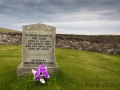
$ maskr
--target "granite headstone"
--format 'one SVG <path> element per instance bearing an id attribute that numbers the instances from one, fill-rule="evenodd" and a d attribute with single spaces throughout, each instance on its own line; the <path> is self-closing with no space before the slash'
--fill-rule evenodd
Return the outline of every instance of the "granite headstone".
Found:
<path id="1" fill-rule="evenodd" d="M 56 62 L 55 53 L 55 44 L 56 38 L 55 40 L 56 33 L 56 29 L 55 27 L 43 24 L 32 24 L 30 25 L 24 25 L 22 28 L 22 63 L 18 66 L 17 71 L 17 76 L 24 76 L 28 75 L 31 71 L 31 69 L 33 69 L 37 68 L 40 64 L 45 64 L 43 65 L 47 66 L 48 70 L 49 73 L 56 72 L 58 70 L 58 66 Z"/>

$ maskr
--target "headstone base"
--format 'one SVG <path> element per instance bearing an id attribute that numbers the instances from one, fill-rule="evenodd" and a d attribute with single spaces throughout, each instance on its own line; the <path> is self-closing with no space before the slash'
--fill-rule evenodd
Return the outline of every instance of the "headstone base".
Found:
<path id="1" fill-rule="evenodd" d="M 29 72 L 32 72 L 32 69 L 36 69 L 38 67 L 29 66 L 25 66 L 21 63 L 17 68 L 17 76 L 27 76 L 31 73 Z M 58 71 L 58 64 L 56 63 L 55 65 L 51 67 L 47 67 L 48 71 L 50 74 L 53 73 L 54 73 Z"/>

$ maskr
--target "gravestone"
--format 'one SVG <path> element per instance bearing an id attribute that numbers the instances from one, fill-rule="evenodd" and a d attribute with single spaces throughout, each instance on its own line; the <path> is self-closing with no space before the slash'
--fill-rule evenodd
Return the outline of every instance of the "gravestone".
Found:
<path id="1" fill-rule="evenodd" d="M 29 25 L 24 25 L 22 28 L 22 63 L 18 66 L 17 71 L 17 76 L 24 76 L 28 75 L 31 71 L 31 69 L 33 69 L 37 68 L 40 64 L 44 64 L 48 68 L 48 72 L 51 73 L 56 72 L 58 70 L 58 66 L 56 62 L 55 55 L 55 44 L 56 38 L 55 40 L 56 32 L 56 28 L 48 25 L 42 24 L 33 24 Z"/>

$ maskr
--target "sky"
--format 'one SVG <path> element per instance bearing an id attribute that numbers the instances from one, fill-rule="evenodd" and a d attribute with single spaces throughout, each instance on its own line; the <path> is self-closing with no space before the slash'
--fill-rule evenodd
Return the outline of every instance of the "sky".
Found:
<path id="1" fill-rule="evenodd" d="M 7 28 L 22 31 L 22 25 L 34 24 L 39 23 L 45 24 L 56 27 L 56 33 L 59 34 L 70 34 L 89 35 L 120 35 L 120 0 L 0 0 L 0 27 L 3 28 Z"/>

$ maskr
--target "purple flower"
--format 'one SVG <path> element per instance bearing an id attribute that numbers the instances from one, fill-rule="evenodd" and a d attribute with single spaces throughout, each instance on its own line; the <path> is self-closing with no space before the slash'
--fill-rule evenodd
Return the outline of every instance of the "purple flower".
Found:
<path id="1" fill-rule="evenodd" d="M 38 71 L 34 74 L 36 76 L 34 77 L 39 77 L 40 75 L 40 69 L 38 68 L 34 71 Z"/>
<path id="2" fill-rule="evenodd" d="M 42 64 L 43 65 L 38 66 L 40 67 L 40 70 L 42 74 L 45 78 L 50 78 L 50 74 L 49 76 L 48 71 L 46 67 Z"/>
<path id="3" fill-rule="evenodd" d="M 36 77 L 36 81 L 40 81 L 41 77 L 39 76 L 40 77 Z"/>
<path id="4" fill-rule="evenodd" d="M 47 72 L 47 68 L 45 67 L 41 67 L 40 69 L 42 73 Z"/>
<path id="5" fill-rule="evenodd" d="M 39 77 L 40 75 L 40 70 L 38 69 L 34 70 L 33 68 L 32 70 L 34 77 Z"/>
<path id="6" fill-rule="evenodd" d="M 42 64 L 40 65 L 39 66 L 36 70 L 32 69 L 33 74 L 35 79 L 37 80 L 35 81 L 40 81 L 41 83 L 45 83 L 44 79 L 42 79 L 42 77 L 49 78 L 50 78 L 50 75 L 48 73 L 47 67 L 46 67 Z"/>
<path id="7" fill-rule="evenodd" d="M 46 77 L 44 78 L 50 78 L 50 74 L 49 76 L 48 72 L 44 72 L 43 75 L 44 76 Z"/>

